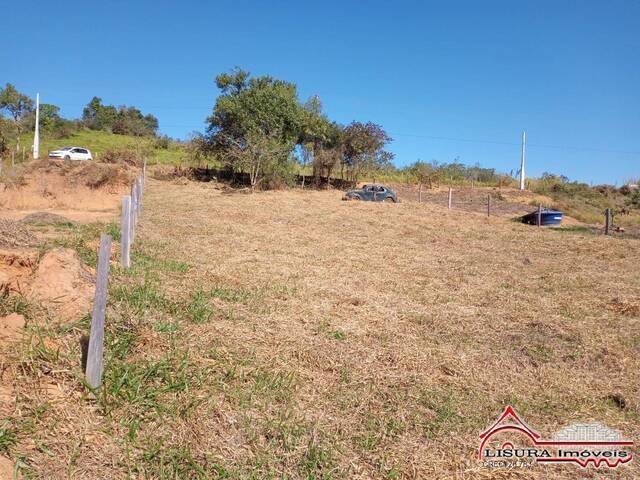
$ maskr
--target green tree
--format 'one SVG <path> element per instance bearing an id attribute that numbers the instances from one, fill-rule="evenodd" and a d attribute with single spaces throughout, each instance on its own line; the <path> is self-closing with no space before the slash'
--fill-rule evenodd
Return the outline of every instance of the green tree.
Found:
<path id="1" fill-rule="evenodd" d="M 418 183 L 419 187 L 419 202 L 422 202 L 422 191 L 424 184 L 428 185 L 429 190 L 433 187 L 433 183 L 438 180 L 440 174 L 436 167 L 432 164 L 418 160 L 407 169 L 410 179 Z"/>
<path id="2" fill-rule="evenodd" d="M 25 115 L 31 111 L 33 107 L 33 101 L 27 96 L 18 92 L 12 84 L 7 83 L 4 89 L 0 89 L 0 110 L 4 110 L 9 113 L 13 120 L 16 133 L 16 151 L 19 150 L 19 142 L 22 131 L 22 121 Z"/>
<path id="3" fill-rule="evenodd" d="M 385 145 L 393 140 L 384 130 L 381 126 L 371 122 L 365 123 L 357 122 L 353 122 L 344 128 L 341 141 L 343 150 L 343 160 L 349 171 L 351 180 L 356 181 L 362 174 L 372 174 L 385 169 L 389 167 L 393 158 L 393 154 L 384 150 Z"/>
<path id="4" fill-rule="evenodd" d="M 305 118 L 305 113 L 297 97 L 297 87 L 293 84 L 267 76 L 252 78 L 248 72 L 236 68 L 229 73 L 220 74 L 216 78 L 216 85 L 222 91 L 208 119 L 207 137 L 213 151 L 227 154 L 225 158 L 233 168 L 250 172 L 252 188 L 257 186 L 266 171 L 283 171 L 296 144 L 300 141 Z"/>

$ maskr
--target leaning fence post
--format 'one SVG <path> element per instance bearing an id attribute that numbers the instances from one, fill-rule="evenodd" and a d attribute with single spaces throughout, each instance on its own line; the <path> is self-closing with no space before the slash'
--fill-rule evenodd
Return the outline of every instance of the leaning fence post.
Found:
<path id="1" fill-rule="evenodd" d="M 542 223 L 542 206 L 543 205 L 539 204 L 537 214 L 537 226 L 540 227 Z"/>
<path id="2" fill-rule="evenodd" d="M 453 188 L 449 187 L 448 194 L 448 209 L 451 209 L 452 207 L 452 189 Z"/>
<path id="3" fill-rule="evenodd" d="M 103 372 L 104 327 L 107 293 L 110 254 L 112 238 L 108 235 L 102 235 L 100 245 L 97 274 L 89 343 L 87 356 L 86 377 L 88 384 L 94 389 L 100 386 Z"/>
<path id="4" fill-rule="evenodd" d="M 491 213 L 491 195 L 489 194 L 487 194 L 487 216 L 489 217 Z"/>
<path id="5" fill-rule="evenodd" d="M 611 210 L 612 209 L 608 208 L 605 211 L 605 235 L 610 235 L 611 223 Z"/>
<path id="6" fill-rule="evenodd" d="M 126 268 L 130 268 L 130 249 L 131 241 L 130 230 L 131 224 L 130 220 L 131 204 L 131 196 L 123 196 L 122 199 L 121 228 L 121 265 Z"/>

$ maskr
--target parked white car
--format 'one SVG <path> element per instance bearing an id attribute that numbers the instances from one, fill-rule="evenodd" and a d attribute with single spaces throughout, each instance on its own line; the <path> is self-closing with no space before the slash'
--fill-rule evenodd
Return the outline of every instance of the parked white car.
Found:
<path id="1" fill-rule="evenodd" d="M 88 160 L 92 160 L 92 154 L 88 149 L 79 147 L 63 147 L 59 149 L 49 152 L 48 156 L 52 158 L 60 158 L 68 160 L 77 160 L 81 161 Z"/>

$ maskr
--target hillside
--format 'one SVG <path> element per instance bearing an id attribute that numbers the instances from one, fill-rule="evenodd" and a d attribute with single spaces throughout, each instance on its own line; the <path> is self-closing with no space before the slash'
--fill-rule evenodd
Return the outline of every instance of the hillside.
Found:
<path id="1" fill-rule="evenodd" d="M 185 154 L 182 146 L 179 142 L 169 141 L 166 148 L 161 147 L 162 143 L 155 138 L 149 137 L 136 137 L 124 135 L 118 135 L 99 130 L 82 129 L 77 132 L 61 138 L 53 138 L 41 137 L 40 151 L 41 157 L 45 157 L 49 151 L 65 146 L 80 146 L 90 149 L 96 158 L 108 150 L 131 150 L 148 156 L 151 163 L 180 165 L 184 160 Z M 21 144 L 25 146 L 28 153 L 33 143 L 33 133 L 21 137 Z"/>
<path id="2" fill-rule="evenodd" d="M 88 329 L 88 317 L 58 326 L 48 312 L 28 302 L 3 299 L 3 315 L 18 309 L 28 318 L 24 336 L 32 339 L 5 351 L 5 374 L 14 389 L 2 411 L 8 455 L 22 459 L 21 471 L 38 478 L 55 478 L 60 471 L 74 478 L 121 478 L 496 478 L 496 471 L 477 466 L 479 435 L 509 405 L 546 437 L 569 424 L 596 420 L 640 442 L 640 303 L 639 241 L 535 227 L 430 203 L 378 204 L 340 201 L 339 191 L 293 191 L 247 194 L 213 183 L 149 181 L 129 271 L 116 266 L 118 247 L 114 247 L 108 311 L 105 383 L 100 397 L 93 402 L 82 385 L 78 336 Z M 34 227 L 34 235 L 57 236 L 55 243 L 76 249 L 93 265 L 100 229 L 116 227 L 99 224 L 64 228 Z M 576 475 L 576 466 L 545 466 L 518 470 L 520 479 L 565 478 Z M 640 475 L 638 462 L 619 468 L 629 479 Z"/>

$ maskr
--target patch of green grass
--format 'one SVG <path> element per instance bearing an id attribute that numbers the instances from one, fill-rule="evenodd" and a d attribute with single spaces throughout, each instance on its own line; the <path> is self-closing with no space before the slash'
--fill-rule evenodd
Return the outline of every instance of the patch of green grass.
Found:
<path id="1" fill-rule="evenodd" d="M 189 301 L 184 305 L 183 310 L 184 315 L 192 322 L 198 324 L 208 323 L 212 318 L 214 314 L 214 310 L 208 303 L 208 296 L 202 289 L 198 289 L 191 293 Z"/>
<path id="2" fill-rule="evenodd" d="M 15 313 L 25 316 L 25 318 L 30 318 L 34 316 L 35 312 L 39 311 L 40 309 L 37 305 L 29 301 L 20 295 L 0 295 L 0 316 L 4 316 Z"/>
<path id="3" fill-rule="evenodd" d="M 300 473 L 310 480 L 329 480 L 335 478 L 334 476 L 337 472 L 335 459 L 330 448 L 312 439 L 308 443 L 307 447 L 298 464 L 298 469 Z"/>
<path id="4" fill-rule="evenodd" d="M 346 339 L 346 335 L 347 336 L 345 332 L 339 329 L 332 331 L 331 334 L 332 338 L 336 339 L 337 340 L 342 340 Z"/>
<path id="5" fill-rule="evenodd" d="M 425 434 L 428 439 L 433 439 L 455 424 L 460 419 L 455 410 L 455 398 L 452 392 L 446 393 L 435 390 L 422 390 L 420 397 L 420 402 L 425 406 L 435 412 L 435 418 L 425 426 Z"/>
<path id="6" fill-rule="evenodd" d="M 217 470 L 217 478 L 229 478 L 227 472 L 219 466 L 212 466 L 207 464 L 206 459 L 195 458 L 189 447 L 185 446 L 167 446 L 161 441 L 149 446 L 143 452 L 140 460 L 141 464 L 135 469 L 135 473 L 141 474 L 145 478 L 170 479 L 207 479 L 211 478 L 209 474 L 211 470 Z"/>
<path id="7" fill-rule="evenodd" d="M 101 399 L 103 407 L 106 412 L 118 407 L 129 412 L 122 419 L 127 422 L 132 418 L 143 420 L 152 412 L 158 414 L 174 411 L 179 406 L 172 401 L 176 394 L 201 385 L 206 377 L 206 369 L 201 369 L 195 366 L 184 353 L 171 352 L 160 359 L 138 359 L 131 361 L 121 361 L 112 357 L 106 367 L 102 390 L 103 394 Z"/>
<path id="8" fill-rule="evenodd" d="M 136 316 L 142 316 L 150 309 L 162 311 L 172 314 L 177 313 L 179 309 L 176 303 L 166 298 L 163 292 L 159 290 L 157 282 L 146 279 L 141 284 L 129 285 L 119 285 L 113 288 L 110 296 L 113 302 L 120 302 L 125 304 L 133 311 Z"/>
<path id="9" fill-rule="evenodd" d="M 18 438 L 17 435 L 17 429 L 11 427 L 8 419 L 5 419 L 0 427 L 0 453 L 8 454 L 11 450 L 17 443 Z"/>
<path id="10" fill-rule="evenodd" d="M 163 272 L 171 272 L 186 273 L 191 268 L 189 264 L 168 258 L 158 258 L 142 251 L 133 251 L 131 257 L 131 261 L 134 269 L 133 274 L 142 271 L 155 270 Z"/>

